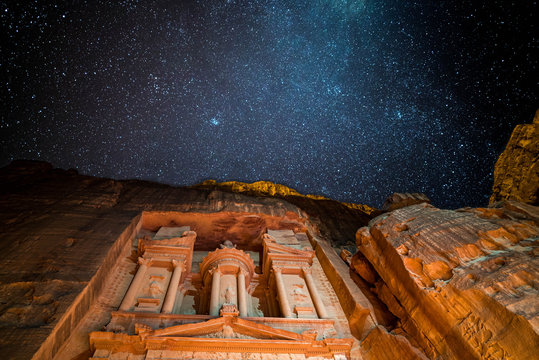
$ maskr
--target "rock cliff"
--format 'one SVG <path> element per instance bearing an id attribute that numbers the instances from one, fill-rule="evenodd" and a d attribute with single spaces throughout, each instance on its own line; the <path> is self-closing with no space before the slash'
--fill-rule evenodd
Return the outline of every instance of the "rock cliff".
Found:
<path id="1" fill-rule="evenodd" d="M 424 194 L 420 193 L 394 193 L 386 199 L 382 207 L 382 211 L 392 211 L 404 207 L 416 204 L 425 203 L 430 203 L 430 199 Z"/>
<path id="2" fill-rule="evenodd" d="M 533 359 L 539 354 L 539 316 L 538 309 L 539 245 L 539 208 L 516 202 L 505 202 L 494 208 L 461 209 L 455 211 L 438 209 L 426 203 L 410 206 L 379 216 L 357 232 L 357 245 L 360 253 L 351 264 L 393 314 L 399 319 L 397 333 L 401 331 L 431 359 Z M 369 346 L 361 346 L 365 359 L 395 359 L 395 350 L 380 351 L 385 347 L 378 347 L 376 352 L 368 352 Z M 386 337 L 385 344 L 399 343 L 401 347 L 406 343 L 391 338 L 378 329 L 376 338 Z M 402 356 L 410 358 L 410 344 Z M 370 345 L 373 341 L 369 335 L 365 341 Z"/>
<path id="3" fill-rule="evenodd" d="M 267 181 L 260 181 L 253 183 L 246 183 L 233 181 L 218 183 L 213 180 L 206 180 L 205 182 L 189 187 L 193 189 L 200 189 L 208 191 L 220 191 L 236 193 L 259 197 L 271 197 L 283 199 L 287 202 L 295 205 L 307 213 L 310 219 L 320 225 L 320 231 L 323 236 L 328 236 L 332 239 L 332 243 L 335 247 L 346 245 L 354 235 L 357 229 L 357 224 L 362 222 L 366 223 L 371 218 L 380 214 L 382 211 L 368 205 L 347 203 L 340 202 L 317 195 L 303 195 L 295 190 L 283 185 L 277 184 Z M 334 214 L 340 214 L 338 219 Z"/>
<path id="4" fill-rule="evenodd" d="M 293 201 L 294 198 L 306 198 L 314 200 L 322 200 L 334 202 L 335 201 L 320 195 L 316 195 L 310 194 L 304 195 L 295 190 L 284 185 L 278 184 L 268 181 L 259 181 L 252 183 L 247 183 L 235 181 L 223 182 L 219 183 L 210 179 L 196 185 L 190 187 L 190 188 L 201 189 L 208 189 L 232 192 L 255 196 L 268 196 L 282 198 Z M 339 204 L 343 205 L 352 209 L 360 210 L 369 215 L 381 213 L 376 208 L 363 204 L 339 202 Z"/>
<path id="5" fill-rule="evenodd" d="M 515 200 L 535 205 L 539 205 L 539 169 L 538 165 L 539 159 L 539 109 L 536 113 L 532 124 L 525 124 L 516 126 L 506 147 L 496 163 L 494 171 L 494 178 L 493 193 L 490 199 L 490 204 L 503 200 Z"/>

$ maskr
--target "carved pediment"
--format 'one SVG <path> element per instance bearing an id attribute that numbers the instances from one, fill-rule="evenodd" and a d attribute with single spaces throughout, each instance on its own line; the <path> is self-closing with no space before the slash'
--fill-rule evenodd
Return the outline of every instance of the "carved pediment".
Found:
<path id="1" fill-rule="evenodd" d="M 201 323 L 177 325 L 163 329 L 141 332 L 140 335 L 146 338 L 169 338 L 182 337 L 205 338 L 249 339 L 280 340 L 292 340 L 303 341 L 304 337 L 302 335 L 292 332 L 275 328 L 236 317 L 221 317 L 216 319 L 212 319 Z"/>
<path id="2" fill-rule="evenodd" d="M 90 332 L 90 344 L 93 349 L 103 349 L 114 352 L 130 352 L 141 354 L 148 350 L 189 351 L 194 352 L 203 350 L 209 352 L 240 353 L 265 353 L 278 354 L 291 352 L 310 356 L 333 357 L 337 355 L 349 354 L 354 340 L 350 338 L 346 339 L 328 338 L 317 340 L 317 331 L 313 329 L 305 331 L 301 334 L 275 328 L 259 323 L 239 318 L 235 316 L 224 316 L 203 322 L 179 325 L 153 331 L 149 326 L 139 324 L 135 326 L 137 335 L 129 335 L 124 333 L 104 332 Z"/>
<path id="3" fill-rule="evenodd" d="M 216 332 L 201 336 L 199 337 L 206 338 L 216 338 L 237 339 L 251 339 L 255 340 L 259 338 L 239 333 L 234 331 L 232 327 L 228 325 L 224 325 L 222 331 Z"/>

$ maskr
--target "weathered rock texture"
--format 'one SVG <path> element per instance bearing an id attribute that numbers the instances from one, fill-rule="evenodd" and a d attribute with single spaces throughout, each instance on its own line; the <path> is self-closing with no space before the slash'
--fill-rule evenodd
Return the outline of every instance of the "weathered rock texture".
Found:
<path id="1" fill-rule="evenodd" d="M 412 340 L 432 359 L 536 359 L 539 353 L 539 299 L 537 278 L 539 280 L 539 246 L 538 234 L 539 208 L 521 203 L 509 202 L 493 208 L 464 209 L 453 211 L 441 210 L 427 204 L 413 205 L 377 217 L 357 232 L 357 244 L 360 254 L 352 259 L 352 265 L 399 320 L 399 325 Z M 362 345 L 363 358 L 391 359 L 395 357 L 394 348 L 381 353 L 379 346 L 371 355 L 365 350 L 375 342 L 369 335 Z M 408 358 L 414 353 L 404 341 L 398 342 L 407 349 L 401 358 Z M 385 335 L 388 344 L 398 340 Z"/>
<path id="2" fill-rule="evenodd" d="M 42 162 L 17 161 L 0 170 L 0 354 L 2 359 L 31 359 L 37 351 L 42 356 L 52 358 L 102 293 L 107 273 L 112 267 L 111 261 L 122 252 L 118 244 L 128 244 L 136 230 L 137 219 L 143 211 L 176 212 L 162 226 L 174 226 L 188 218 L 197 234 L 198 249 L 215 249 L 224 238 L 235 241 L 241 248 L 250 239 L 261 239 L 255 235 L 275 226 L 292 229 L 308 225 L 313 247 L 329 268 L 347 267 L 333 250 L 329 242 L 340 243 L 354 242 L 354 232 L 372 218 L 369 214 L 331 200 L 317 200 L 299 196 L 295 202 L 271 197 L 255 197 L 212 189 L 180 188 L 140 181 L 117 181 L 78 175 L 76 171 L 53 169 L 50 164 Z M 368 314 L 367 303 L 358 304 L 361 293 L 350 278 L 343 279 L 332 272 L 330 281 L 338 282 L 342 289 L 338 295 L 341 302 L 346 301 L 345 312 L 361 329 Z M 254 247 L 263 245 L 257 243 L 248 245 Z M 245 231 L 252 236 L 244 237 Z"/>
<path id="3" fill-rule="evenodd" d="M 246 183 L 233 181 L 218 183 L 213 180 L 206 180 L 204 183 L 189 187 L 193 189 L 203 189 L 207 191 L 222 191 L 242 194 L 259 197 L 266 197 L 270 196 L 283 199 L 290 203 L 295 205 L 305 211 L 311 219 L 316 220 L 317 226 L 319 226 L 320 233 L 325 237 L 330 236 L 333 246 L 341 246 L 346 244 L 349 238 L 353 238 L 359 223 L 365 223 L 371 218 L 380 214 L 382 212 L 368 205 L 358 204 L 344 203 L 333 200 L 317 195 L 303 195 L 295 190 L 285 186 L 266 181 L 261 181 L 253 183 Z M 334 215 L 339 213 L 339 219 Z"/>
<path id="4" fill-rule="evenodd" d="M 424 194 L 420 193 L 394 193 L 386 199 L 382 207 L 382 210 L 387 211 L 392 211 L 404 207 L 416 204 L 425 203 L 430 203 L 430 199 Z"/>
<path id="5" fill-rule="evenodd" d="M 490 204 L 504 200 L 514 200 L 535 205 L 539 205 L 539 109 L 536 113 L 532 124 L 524 124 L 516 126 L 506 147 L 496 163 L 494 171 L 494 178 L 493 193 L 490 199 Z"/>
<path id="6" fill-rule="evenodd" d="M 416 348 L 402 335 L 393 335 L 387 332 L 385 328 L 381 326 L 376 326 L 361 343 L 361 354 L 364 360 L 368 359 L 379 360 L 392 360 L 396 359 L 403 360 L 427 360 L 428 358 Z"/>

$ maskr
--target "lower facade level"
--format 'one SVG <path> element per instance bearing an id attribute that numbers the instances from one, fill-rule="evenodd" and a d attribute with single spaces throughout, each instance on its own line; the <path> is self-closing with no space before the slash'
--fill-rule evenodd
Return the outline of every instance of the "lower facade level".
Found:
<path id="1" fill-rule="evenodd" d="M 269 230 L 261 235 L 262 251 L 239 249 L 230 241 L 225 241 L 212 251 L 195 251 L 197 234 L 187 226 L 175 227 L 161 227 L 155 234 L 138 239 L 135 258 L 137 264 L 132 273 L 127 275 L 129 283 L 118 309 L 110 313 L 110 320 L 102 331 L 92 331 L 89 336 L 91 359 L 127 360 L 162 359 L 348 359 L 355 341 L 350 333 L 345 316 L 305 234 L 287 230 Z"/>

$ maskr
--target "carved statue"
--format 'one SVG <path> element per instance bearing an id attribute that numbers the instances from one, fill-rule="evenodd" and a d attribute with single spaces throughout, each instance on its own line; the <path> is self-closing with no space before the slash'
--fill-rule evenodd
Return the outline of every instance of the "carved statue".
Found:
<path id="1" fill-rule="evenodd" d="M 149 292 L 153 298 L 154 297 L 158 296 L 163 292 L 161 289 L 159 285 L 156 281 L 152 281 L 149 287 Z"/>
<path id="2" fill-rule="evenodd" d="M 298 302 L 303 303 L 307 298 L 307 297 L 303 289 L 303 285 L 297 284 L 293 284 L 293 286 L 292 295 L 295 301 Z"/>
<path id="3" fill-rule="evenodd" d="M 236 248 L 236 245 L 234 244 L 229 240 L 225 240 L 221 245 L 220 243 L 220 247 L 221 249 L 228 248 Z"/>
<path id="4" fill-rule="evenodd" d="M 233 287 L 228 286 L 225 291 L 225 302 L 226 304 L 230 304 L 234 303 L 232 301 L 233 297 L 235 294 L 232 288 Z"/>

